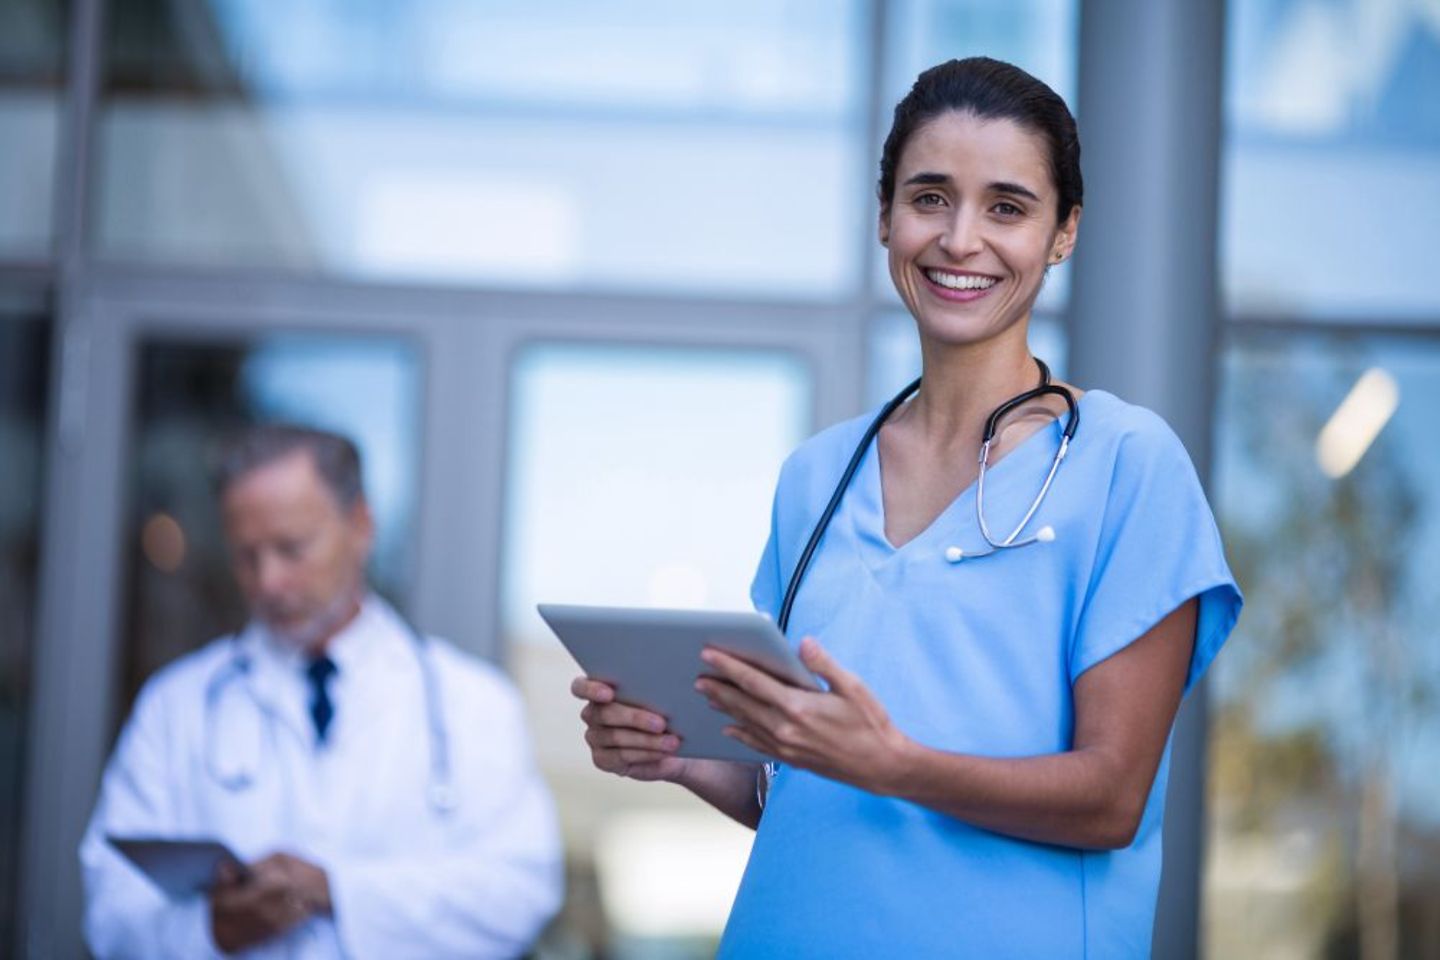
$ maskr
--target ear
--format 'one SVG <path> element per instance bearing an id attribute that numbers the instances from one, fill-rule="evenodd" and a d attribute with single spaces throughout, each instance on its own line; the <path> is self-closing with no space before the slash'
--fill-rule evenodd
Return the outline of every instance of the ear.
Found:
<path id="1" fill-rule="evenodd" d="M 890 205 L 886 203 L 882 203 L 879 210 L 878 221 L 878 237 L 881 245 L 888 248 L 888 244 L 890 232 L 889 218 L 890 216 Z"/>
<path id="2" fill-rule="evenodd" d="M 1068 259 L 1073 253 L 1078 236 L 1078 230 L 1082 212 L 1081 207 L 1075 206 L 1065 220 L 1058 229 L 1052 244 L 1050 261 L 1051 265 L 1056 265 Z"/>
<path id="3" fill-rule="evenodd" d="M 347 511 L 347 523 L 355 544 L 363 556 L 368 557 L 373 546 L 375 531 L 374 519 L 367 499 L 362 495 L 357 498 Z"/>

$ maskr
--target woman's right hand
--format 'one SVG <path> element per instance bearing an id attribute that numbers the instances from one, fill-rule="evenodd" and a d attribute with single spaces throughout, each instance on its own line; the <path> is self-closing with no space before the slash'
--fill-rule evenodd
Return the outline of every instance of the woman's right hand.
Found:
<path id="1" fill-rule="evenodd" d="M 690 761 L 674 755 L 680 744 L 679 737 L 666 729 L 667 720 L 657 713 L 615 702 L 615 689 L 608 684 L 582 676 L 572 682 L 571 693 L 586 702 L 579 715 L 586 725 L 585 739 L 590 748 L 594 765 L 600 770 L 642 781 L 680 781 L 688 771 Z"/>

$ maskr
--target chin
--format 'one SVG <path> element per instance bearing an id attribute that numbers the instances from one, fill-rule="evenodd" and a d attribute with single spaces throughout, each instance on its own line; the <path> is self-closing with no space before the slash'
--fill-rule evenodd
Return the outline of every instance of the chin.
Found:
<path id="1" fill-rule="evenodd" d="M 922 339 L 928 340 L 937 345 L 947 347 L 968 347 L 993 341 L 999 338 L 1011 325 L 1004 325 L 986 322 L 953 322 L 923 323 L 918 324 L 919 333 Z"/>
<path id="2" fill-rule="evenodd" d="M 265 619 L 265 623 L 272 636 L 287 647 L 300 651 L 306 650 L 312 646 L 322 632 L 320 623 L 314 618 L 303 620 L 276 621 L 272 619 Z"/>

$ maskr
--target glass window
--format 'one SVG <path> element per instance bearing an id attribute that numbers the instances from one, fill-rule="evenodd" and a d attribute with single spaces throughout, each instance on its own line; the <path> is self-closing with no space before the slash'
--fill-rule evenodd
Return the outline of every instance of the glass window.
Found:
<path id="1" fill-rule="evenodd" d="M 803 359 L 774 352 L 537 344 L 520 351 L 512 371 L 505 544 L 502 564 L 503 632 L 510 662 L 525 694 L 542 767 L 558 798 L 571 869 L 569 898 L 553 938 L 583 942 L 594 955 L 635 957 L 712 955 L 747 855 L 751 835 L 677 787 L 629 782 L 593 770 L 569 685 L 578 668 L 534 613 L 537 601 L 749 609 L 748 587 L 767 535 L 773 489 L 783 457 L 811 430 L 811 373 Z M 656 882 L 684 874 L 686 884 Z"/>
<path id="2" fill-rule="evenodd" d="M 1440 957 L 1440 807 L 1435 802 L 1440 756 L 1440 646 L 1435 643 L 1440 604 L 1440 454 L 1434 442 L 1434 416 L 1440 408 L 1440 338 L 1262 334 L 1235 334 L 1226 355 L 1218 429 L 1216 500 L 1232 565 L 1248 599 L 1238 630 L 1212 672 L 1212 718 L 1205 942 L 1209 956 Z"/>
<path id="3" fill-rule="evenodd" d="M 390 278 L 545 287 L 587 286 L 841 298 L 857 288 L 854 244 L 868 190 L 859 179 L 863 121 L 858 1 L 752 0 L 710 8 L 643 0 L 602 4 L 385 0 L 362 5 L 309 0 L 280 7 L 257 0 L 123 0 L 114 4 L 101 126 L 99 244 L 103 256 L 212 264 L 237 263 Z"/>
<path id="4" fill-rule="evenodd" d="M 895 0 L 888 4 L 888 33 L 887 68 L 879 100 L 881 137 L 890 130 L 894 105 L 907 93 L 920 71 L 950 59 L 984 55 L 1014 63 L 1052 87 L 1072 109 L 1076 110 L 1078 0 L 1015 0 L 999 4 L 991 0 Z M 1040 310 L 1059 310 L 1068 301 L 1070 261 L 1054 269 L 1037 302 Z M 884 298 L 898 302 L 883 251 L 878 259 L 875 287 Z M 867 195 L 874 195 L 873 181 Z"/>
<path id="5" fill-rule="evenodd" d="M 370 572 L 372 586 L 403 609 L 415 547 L 413 535 L 419 477 L 421 378 L 420 350 L 410 340 L 300 335 L 271 335 L 227 343 L 192 343 L 160 338 L 143 342 L 139 354 L 136 418 L 132 451 L 132 491 L 127 540 L 129 583 L 124 688 L 119 708 L 123 716 L 140 684 L 165 663 L 215 637 L 241 627 L 247 614 L 231 575 L 211 485 L 210 467 L 221 439 L 247 421 L 282 420 L 338 431 L 355 440 L 361 451 L 366 492 L 378 525 Z"/>
<path id="6" fill-rule="evenodd" d="M 1229 6 L 1222 190 L 1222 284 L 1229 312 L 1241 315 L 1369 317 L 1434 316 L 1440 309 L 1440 284 L 1434 283 L 1434 228 L 1440 218 L 1440 16 L 1422 4 L 1254 0 Z"/>
<path id="7" fill-rule="evenodd" d="M 0 460 L 5 478 L 0 484 L 0 953 L 15 943 L 23 793 L 31 693 L 31 672 L 40 560 L 40 529 L 43 501 L 45 431 L 49 374 L 50 324 L 46 306 L 32 299 L 0 290 Z"/>
<path id="8" fill-rule="evenodd" d="M 64 83 L 65 4 L 58 0 L 8 0 L 0 6 L 0 144 L 5 145 L 0 151 L 0 258 L 36 259 L 48 256 L 53 239 L 52 225 L 61 93 Z"/>

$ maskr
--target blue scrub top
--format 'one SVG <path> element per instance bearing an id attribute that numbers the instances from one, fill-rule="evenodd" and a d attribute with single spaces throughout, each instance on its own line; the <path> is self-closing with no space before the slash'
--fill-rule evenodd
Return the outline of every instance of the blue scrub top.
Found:
<path id="1" fill-rule="evenodd" d="M 1189 598 L 1199 597 L 1198 626 L 1186 690 L 1199 678 L 1230 633 L 1242 604 L 1196 472 L 1180 441 L 1159 416 L 1094 389 L 1079 398 L 1081 424 L 1050 492 L 1026 532 L 1053 525 L 1056 540 L 951 564 L 944 555 L 952 544 L 970 553 L 986 549 L 975 519 L 974 486 L 962 493 L 927 529 L 897 550 L 885 538 L 878 456 L 872 443 L 799 589 L 787 634 L 793 644 L 812 634 L 877 696 L 901 731 L 932 748 L 983 756 L 1018 757 L 1067 751 L 1073 739 L 1072 685 L 1083 672 L 1128 645 Z M 1038 844 L 985 831 L 908 801 L 880 797 L 799 769 L 782 768 L 773 784 L 720 950 L 720 957 L 864 957 L 1107 958 L 1148 956 L 1161 863 L 1161 824 L 1170 753 L 1168 744 L 1135 839 L 1127 849 L 1095 852 Z M 778 481 L 770 536 L 751 591 L 756 608 L 776 617 L 785 582 L 873 412 L 822 432 L 790 455 Z M 994 536 L 1007 536 L 1037 494 L 1059 441 L 1063 420 L 1036 432 L 986 472 L 986 519 Z"/>

